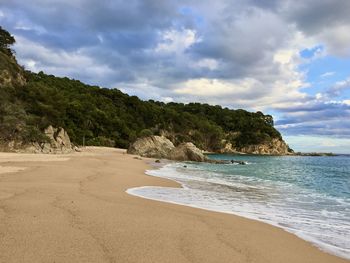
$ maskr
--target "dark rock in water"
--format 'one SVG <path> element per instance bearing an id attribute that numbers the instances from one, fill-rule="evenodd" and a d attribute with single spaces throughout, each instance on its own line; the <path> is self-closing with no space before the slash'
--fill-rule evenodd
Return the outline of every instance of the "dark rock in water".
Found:
<path id="1" fill-rule="evenodd" d="M 215 164 L 236 164 L 234 163 L 241 165 L 245 165 L 248 163 L 244 161 L 230 160 L 218 160 L 208 159 L 207 162 Z"/>
<path id="2" fill-rule="evenodd" d="M 185 168 L 187 168 L 187 165 L 182 166 Z"/>
<path id="3" fill-rule="evenodd" d="M 317 152 L 305 153 L 298 152 L 294 154 L 297 156 L 337 156 L 336 154 L 332 153 L 319 153 Z"/>
<path id="4" fill-rule="evenodd" d="M 208 163 L 217 164 L 230 164 L 230 161 L 226 160 L 218 160 L 208 159 L 207 161 Z"/>
<path id="5" fill-rule="evenodd" d="M 236 163 L 242 165 L 246 165 L 246 162 L 242 161 L 232 160 L 230 161 L 232 164 Z"/>
<path id="6" fill-rule="evenodd" d="M 160 160 L 156 159 L 158 160 L 155 160 L 155 163 L 160 163 Z"/>

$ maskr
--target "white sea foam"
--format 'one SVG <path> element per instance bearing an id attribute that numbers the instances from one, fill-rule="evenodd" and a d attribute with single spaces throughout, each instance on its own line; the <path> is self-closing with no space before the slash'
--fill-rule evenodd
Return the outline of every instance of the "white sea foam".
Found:
<path id="1" fill-rule="evenodd" d="M 208 172 L 195 165 L 185 169 L 181 164 L 169 164 L 157 170 L 150 170 L 145 173 L 149 175 L 175 180 L 181 184 L 184 188 L 152 187 L 141 187 L 128 189 L 127 193 L 144 198 L 226 213 L 234 214 L 265 222 L 284 229 L 312 243 L 323 250 L 350 260 L 350 227 L 349 214 L 341 211 L 349 208 L 349 204 L 340 198 L 326 198 L 318 193 L 292 188 L 291 184 L 253 178 L 253 179 L 238 175 L 223 176 L 212 171 Z M 318 208 L 315 202 L 322 203 L 324 207 Z"/>

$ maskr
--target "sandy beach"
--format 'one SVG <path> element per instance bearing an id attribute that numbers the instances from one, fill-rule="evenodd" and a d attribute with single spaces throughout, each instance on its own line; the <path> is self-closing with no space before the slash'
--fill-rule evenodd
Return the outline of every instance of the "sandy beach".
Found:
<path id="1" fill-rule="evenodd" d="M 323 252 L 309 243 L 276 227 L 242 217 L 149 200 L 129 195 L 125 191 L 129 188 L 140 186 L 156 186 L 179 187 L 178 183 L 145 175 L 145 170 L 151 168 L 149 159 L 139 160 L 119 149 L 88 147 L 83 152 L 66 155 L 40 155 L 0 153 L 0 263 L 21 262 L 147 262 L 259 262 L 263 263 L 274 262 L 323 263 L 350 262 Z"/>

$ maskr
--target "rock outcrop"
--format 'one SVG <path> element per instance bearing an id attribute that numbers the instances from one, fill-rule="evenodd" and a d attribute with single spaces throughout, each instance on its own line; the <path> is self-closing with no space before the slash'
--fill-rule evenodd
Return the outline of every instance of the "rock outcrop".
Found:
<path id="1" fill-rule="evenodd" d="M 220 161 L 215 160 L 211 160 L 204 155 L 202 150 L 198 149 L 192 142 L 181 143 L 176 148 L 170 140 L 163 136 L 150 136 L 140 138 L 133 143 L 129 148 L 127 152 L 130 154 L 135 154 L 144 157 L 157 158 L 161 158 L 180 161 L 186 161 L 207 162 L 220 163 Z M 283 140 L 275 138 L 268 142 L 256 145 L 251 145 L 239 148 L 238 147 L 234 147 L 228 142 L 220 152 L 223 153 L 258 154 L 265 155 L 289 155 L 294 153 Z"/>
<path id="2" fill-rule="evenodd" d="M 61 154 L 70 153 L 79 149 L 77 147 L 73 146 L 67 133 L 63 128 L 55 128 L 50 125 L 44 132 L 48 139 L 47 142 L 39 143 L 40 142 L 35 142 L 28 144 L 22 145 L 24 144 L 20 142 L 16 142 L 12 141 L 7 144 L 6 150 L 11 152 L 32 153 L 56 154 Z"/>
<path id="3" fill-rule="evenodd" d="M 204 155 L 200 149 L 196 147 L 193 143 L 189 142 L 185 143 L 183 143 L 179 145 L 171 151 L 169 157 L 168 155 L 168 159 L 182 161 L 189 161 L 204 162 L 208 160 L 208 158 Z"/>
<path id="4" fill-rule="evenodd" d="M 240 152 L 239 153 L 235 147 L 232 147 L 234 146 L 230 143 L 226 143 L 224 147 L 225 148 L 220 149 L 220 153 L 227 154 L 225 153 L 230 154 L 236 153 L 239 154 Z"/>
<path id="5" fill-rule="evenodd" d="M 176 147 L 173 144 L 170 140 L 162 136 L 150 136 L 146 137 L 140 138 L 133 143 L 129 148 L 127 152 L 130 154 L 135 154 L 139 155 L 143 157 L 157 158 L 161 158 L 180 161 L 190 161 L 203 162 L 208 161 L 207 157 L 203 154 L 201 150 L 196 147 L 193 143 L 183 143 Z"/>
<path id="6" fill-rule="evenodd" d="M 50 126 L 45 129 L 45 135 L 49 138 L 50 142 L 44 143 L 41 147 L 43 153 L 68 153 L 73 151 L 73 147 L 71 143 L 70 139 L 66 131 L 62 128 L 55 128 L 50 125 Z"/>
<path id="7" fill-rule="evenodd" d="M 143 157 L 158 158 L 164 158 L 168 159 L 170 153 L 175 147 L 172 142 L 168 139 L 162 136 L 151 136 L 147 137 L 143 137 L 138 139 L 132 144 L 130 146 L 127 152 L 130 154 L 134 154 L 139 155 Z"/>
<path id="8" fill-rule="evenodd" d="M 251 154 L 272 155 L 288 155 L 293 154 L 293 152 L 283 140 L 276 138 L 275 138 L 270 141 L 255 145 L 251 145 L 243 147 L 234 147 L 229 143 L 227 143 L 223 149 L 222 148 L 221 153 L 242 153 Z"/>

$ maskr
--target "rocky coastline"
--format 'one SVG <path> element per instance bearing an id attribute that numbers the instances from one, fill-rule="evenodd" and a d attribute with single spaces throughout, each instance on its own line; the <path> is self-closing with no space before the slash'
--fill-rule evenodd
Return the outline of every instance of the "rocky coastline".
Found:
<path id="1" fill-rule="evenodd" d="M 234 146 L 230 143 L 226 143 L 225 146 L 218 152 L 225 154 L 225 153 L 230 154 L 246 154 L 269 155 L 294 155 L 294 150 L 290 149 L 286 142 L 282 139 L 276 138 L 274 138 L 269 141 L 264 142 L 260 144 L 250 145 L 242 147 L 236 147 Z"/>
<path id="2" fill-rule="evenodd" d="M 126 153 L 137 155 L 145 157 L 174 160 L 179 161 L 187 161 L 206 162 L 210 160 L 206 157 L 200 149 L 196 147 L 193 143 L 189 142 L 179 144 L 176 148 L 170 140 L 163 136 L 149 136 L 137 139 L 134 143 L 132 143 Z"/>
<path id="3" fill-rule="evenodd" d="M 142 137 L 138 139 L 133 143 L 132 143 L 126 153 L 152 158 L 173 160 L 178 161 L 192 161 L 199 162 L 222 163 L 235 163 L 243 165 L 246 163 L 240 161 L 233 160 L 227 161 L 213 160 L 207 157 L 208 153 L 204 151 L 198 148 L 191 142 L 180 143 L 177 147 L 167 138 L 164 136 L 153 136 Z M 255 145 L 238 149 L 226 144 L 225 148 L 224 148 L 218 152 L 222 154 L 245 154 L 268 155 L 293 155 L 293 153 L 285 142 L 281 140 L 272 140 L 272 142 L 268 144 Z M 209 153 L 210 154 L 216 154 L 214 153 Z"/>

